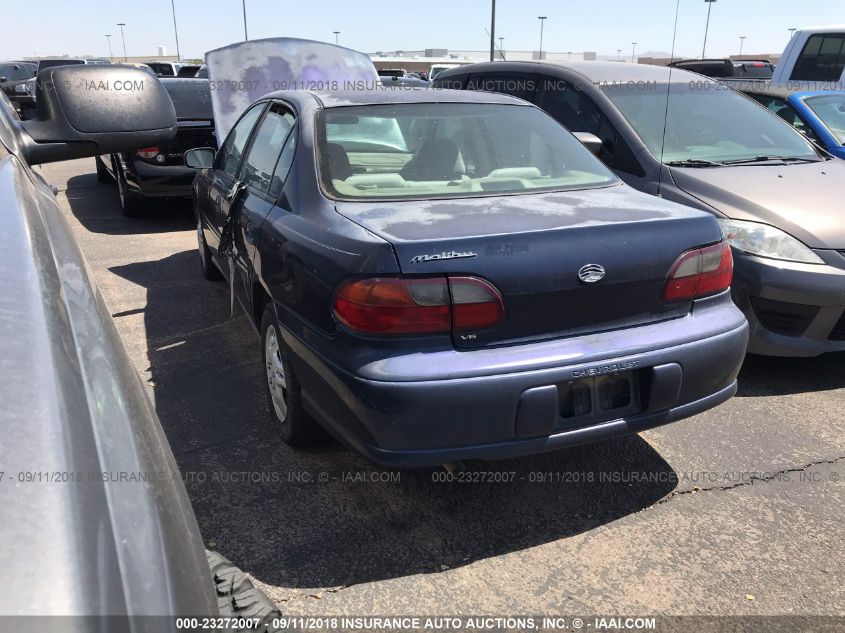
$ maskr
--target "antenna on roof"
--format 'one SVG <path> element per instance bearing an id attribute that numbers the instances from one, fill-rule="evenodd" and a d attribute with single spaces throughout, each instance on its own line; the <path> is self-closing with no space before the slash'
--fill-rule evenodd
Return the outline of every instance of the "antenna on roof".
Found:
<path id="1" fill-rule="evenodd" d="M 676 6 L 673 33 L 672 49 L 670 54 L 669 75 L 667 85 L 667 95 L 664 116 L 664 124 L 662 132 L 659 172 L 658 172 L 657 195 L 661 196 L 662 177 L 664 153 L 665 148 L 666 132 L 668 120 L 669 104 L 671 92 L 671 81 L 673 66 L 677 32 L 680 0 L 676 0 Z"/>
<path id="2" fill-rule="evenodd" d="M 505 55 L 502 49 L 500 44 L 497 48 L 502 61 L 506 61 Z M 486 29 L 486 26 L 484 29 L 488 36 L 489 37 L 491 37 L 490 32 L 490 31 Z M 493 60 L 491 59 L 491 61 L 495 61 Z M 502 39 L 504 38 L 499 38 Z"/>

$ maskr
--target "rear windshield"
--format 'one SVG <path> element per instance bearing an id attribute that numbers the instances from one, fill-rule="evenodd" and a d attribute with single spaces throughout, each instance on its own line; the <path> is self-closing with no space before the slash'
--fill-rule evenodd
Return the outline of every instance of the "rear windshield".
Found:
<path id="1" fill-rule="evenodd" d="M 195 80 L 162 81 L 174 105 L 178 119 L 213 119 L 209 85 L 208 81 L 193 79 Z"/>
<path id="2" fill-rule="evenodd" d="M 816 114 L 835 137 L 840 145 L 845 144 L 845 93 L 836 93 L 834 94 L 810 97 L 805 99 L 806 105 Z"/>
<path id="3" fill-rule="evenodd" d="M 174 71 L 172 65 L 168 63 L 160 63 L 152 62 L 150 63 L 146 63 L 146 65 L 153 69 L 157 74 L 164 76 L 174 76 Z"/>
<path id="4" fill-rule="evenodd" d="M 620 111 L 655 157 L 663 156 L 664 162 L 694 160 L 721 161 L 753 159 L 760 156 L 772 156 L 817 159 L 818 155 L 800 133 L 780 119 L 768 113 L 752 100 L 732 90 L 715 88 L 700 82 L 672 83 L 670 98 L 665 84 L 656 84 L 653 89 L 645 90 L 632 85 L 607 86 L 602 89 Z"/>
<path id="5" fill-rule="evenodd" d="M 68 65 L 76 65 L 85 64 L 84 60 L 64 59 L 57 59 L 55 60 L 40 60 L 38 64 L 38 70 L 40 71 L 46 68 Z"/>
<path id="6" fill-rule="evenodd" d="M 516 105 L 407 103 L 327 109 L 322 113 L 318 128 L 321 177 L 327 191 L 335 197 L 355 199 L 465 197 L 551 190 L 579 189 L 604 186 L 616 182 L 615 176 L 578 141 L 554 120 L 536 108 Z"/>

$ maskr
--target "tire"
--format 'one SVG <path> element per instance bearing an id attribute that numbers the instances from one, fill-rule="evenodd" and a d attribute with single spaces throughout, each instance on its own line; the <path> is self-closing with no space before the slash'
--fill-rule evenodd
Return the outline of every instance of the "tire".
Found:
<path id="1" fill-rule="evenodd" d="M 256 588 L 248 575 L 233 564 L 219 553 L 206 550 L 207 560 L 216 591 L 219 611 L 221 617 L 250 619 L 254 618 L 258 620 L 258 624 L 250 627 L 250 631 L 258 630 L 270 632 L 280 630 L 272 627 L 272 621 L 282 615 L 275 605 L 263 592 Z M 266 629 L 260 625 L 266 625 Z"/>
<path id="2" fill-rule="evenodd" d="M 115 166 L 115 171 L 121 208 L 124 216 L 134 218 L 139 217 L 144 214 L 145 206 L 143 197 L 129 189 L 125 178 L 121 170 Z"/>
<path id="3" fill-rule="evenodd" d="M 201 217 L 197 214 L 197 233 L 198 249 L 200 264 L 201 275 L 207 280 L 214 281 L 220 281 L 224 279 L 223 275 L 212 260 L 212 256 L 204 237 Z"/>
<path id="4" fill-rule="evenodd" d="M 261 341 L 263 366 L 265 370 L 265 388 L 269 407 L 269 415 L 274 429 L 278 432 L 285 444 L 292 446 L 304 446 L 315 442 L 325 437 L 325 433 L 316 421 L 305 411 L 301 397 L 301 388 L 291 367 L 272 305 L 268 303 L 263 312 L 261 323 Z"/>
<path id="5" fill-rule="evenodd" d="M 95 159 L 97 179 L 99 183 L 110 183 L 114 182 L 113 176 L 109 173 L 104 164 L 99 156 L 96 156 Z"/>

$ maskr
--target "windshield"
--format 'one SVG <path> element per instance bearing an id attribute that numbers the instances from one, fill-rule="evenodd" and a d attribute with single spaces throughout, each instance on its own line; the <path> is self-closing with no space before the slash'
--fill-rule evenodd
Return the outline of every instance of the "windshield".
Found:
<path id="1" fill-rule="evenodd" d="M 616 182 L 615 176 L 579 142 L 551 118 L 536 108 L 515 105 L 406 103 L 328 109 L 322 113 L 319 129 L 320 171 L 326 190 L 337 197 L 354 199 L 460 197 L 504 194 L 545 190 L 560 190 L 604 186 Z"/>
<path id="2" fill-rule="evenodd" d="M 634 85 L 605 86 L 603 90 L 631 125 L 654 156 L 663 158 L 664 163 L 680 161 L 717 161 L 752 160 L 761 156 L 817 159 L 818 155 L 800 133 L 750 99 L 722 86 L 703 82 L 673 83 L 667 109 L 667 84 L 659 84 L 646 91 Z M 663 146 L 665 117 L 665 148 Z"/>
<path id="3" fill-rule="evenodd" d="M 213 119 L 209 84 L 207 81 L 195 80 L 166 80 L 162 82 L 172 101 L 178 119 Z"/>
<path id="4" fill-rule="evenodd" d="M 810 97 L 805 99 L 806 105 L 816 114 L 835 137 L 838 143 L 841 145 L 845 144 L 845 93 L 838 93 L 829 95 Z"/>

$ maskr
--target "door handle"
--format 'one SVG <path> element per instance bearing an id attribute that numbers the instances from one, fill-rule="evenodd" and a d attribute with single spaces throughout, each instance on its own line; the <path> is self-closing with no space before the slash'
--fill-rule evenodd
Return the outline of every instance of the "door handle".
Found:
<path id="1" fill-rule="evenodd" d="M 230 189 L 226 194 L 226 199 L 230 204 L 234 202 L 237 198 L 240 193 L 245 189 L 246 185 L 247 184 L 239 180 L 234 183 Z"/>

